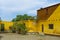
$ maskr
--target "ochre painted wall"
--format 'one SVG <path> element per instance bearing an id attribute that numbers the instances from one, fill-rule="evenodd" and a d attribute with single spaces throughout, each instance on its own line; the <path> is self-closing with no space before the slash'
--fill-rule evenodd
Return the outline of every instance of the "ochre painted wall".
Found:
<path id="1" fill-rule="evenodd" d="M 28 30 L 28 32 L 36 32 L 36 22 L 33 20 L 28 20 L 24 21 L 20 21 L 17 23 L 25 23 L 26 26 Z M 12 27 L 14 23 L 15 22 L 12 22 L 2 21 L 1 24 L 4 24 L 4 27 L 7 32 L 9 29 L 9 27 Z"/>
<path id="2" fill-rule="evenodd" d="M 43 23 L 44 31 L 43 33 L 50 34 L 56 34 L 54 35 L 59 34 L 60 34 L 60 5 L 59 5 L 49 18 L 46 20 L 44 20 L 40 21 L 42 20 L 38 21 L 37 26 L 38 24 L 38 29 L 37 27 L 38 31 L 38 32 L 42 32 L 42 25 Z M 53 24 L 53 29 L 49 29 L 49 24 Z"/>
<path id="3" fill-rule="evenodd" d="M 50 21 L 54 23 L 54 26 L 55 30 L 54 28 L 55 33 L 56 33 L 60 34 L 60 4 L 53 13 L 49 18 L 48 20 L 52 20 Z"/>
<path id="4" fill-rule="evenodd" d="M 28 30 L 28 32 L 36 32 L 36 22 L 32 20 L 27 20 L 25 23 Z"/>
<path id="5" fill-rule="evenodd" d="M 12 27 L 13 23 L 13 22 L 2 21 L 1 23 L 5 25 L 4 26 L 5 30 L 9 30 L 9 27 Z"/>

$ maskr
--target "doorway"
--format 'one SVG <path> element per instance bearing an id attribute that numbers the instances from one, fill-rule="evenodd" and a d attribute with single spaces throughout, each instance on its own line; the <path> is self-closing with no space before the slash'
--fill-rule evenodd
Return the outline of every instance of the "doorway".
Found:
<path id="1" fill-rule="evenodd" d="M 44 32 L 44 25 L 42 23 L 42 32 Z"/>
<path id="2" fill-rule="evenodd" d="M 4 32 L 4 24 L 1 24 L 1 32 Z"/>

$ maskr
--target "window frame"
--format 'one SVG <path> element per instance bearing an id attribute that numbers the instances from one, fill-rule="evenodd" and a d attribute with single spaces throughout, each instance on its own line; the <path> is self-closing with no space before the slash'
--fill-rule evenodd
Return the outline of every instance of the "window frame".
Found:
<path id="1" fill-rule="evenodd" d="M 49 29 L 54 29 L 54 24 L 49 24 Z"/>

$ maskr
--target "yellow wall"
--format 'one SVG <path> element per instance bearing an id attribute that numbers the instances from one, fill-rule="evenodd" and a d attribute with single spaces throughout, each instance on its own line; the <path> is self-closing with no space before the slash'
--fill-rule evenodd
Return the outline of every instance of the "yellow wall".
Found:
<path id="1" fill-rule="evenodd" d="M 28 20 L 24 21 L 20 21 L 17 23 L 25 23 L 26 26 L 28 30 L 28 32 L 36 32 L 36 22 L 32 20 Z M 5 30 L 9 30 L 9 27 L 12 27 L 14 23 L 12 22 L 3 21 L 0 23 L 5 25 L 4 26 Z"/>
<path id="2" fill-rule="evenodd" d="M 60 34 L 60 4 L 55 11 L 53 13 L 48 20 L 52 20 L 50 21 L 54 23 L 54 29 L 55 27 L 54 32 Z"/>
<path id="3" fill-rule="evenodd" d="M 51 34 L 60 34 L 60 4 L 56 9 L 48 19 L 49 20 L 44 21 L 43 19 L 43 21 L 39 21 L 37 25 L 38 25 L 38 29 L 37 27 L 38 31 L 38 32 L 42 32 L 42 23 L 44 26 L 44 32 L 42 33 Z M 49 24 L 53 24 L 54 25 L 54 29 L 49 29 Z"/>
<path id="4" fill-rule="evenodd" d="M 32 20 L 28 20 L 25 22 L 27 29 L 28 27 L 28 32 L 36 32 L 36 22 Z"/>
<path id="5" fill-rule="evenodd" d="M 53 23 L 45 21 L 46 22 L 40 22 L 39 24 L 39 28 L 38 32 L 42 32 L 42 25 L 43 23 L 44 31 L 43 33 L 49 33 L 47 34 L 52 33 L 53 33 L 53 30 L 55 29 L 49 29 L 49 24 L 53 24 Z"/>
<path id="6" fill-rule="evenodd" d="M 1 23 L 5 25 L 4 26 L 5 30 L 9 30 L 9 27 L 12 27 L 13 23 L 13 22 L 2 21 Z"/>

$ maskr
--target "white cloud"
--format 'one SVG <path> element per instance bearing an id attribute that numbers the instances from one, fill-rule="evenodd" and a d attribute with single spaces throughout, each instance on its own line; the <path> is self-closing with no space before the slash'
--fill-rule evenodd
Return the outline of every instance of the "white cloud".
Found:
<path id="1" fill-rule="evenodd" d="M 36 10 L 37 10 L 41 7 L 45 7 L 49 5 L 50 3 L 50 5 L 52 4 L 47 1 L 49 0 L 0 0 L 0 12 L 1 10 L 0 14 L 1 13 L 0 15 L 4 21 L 5 18 L 5 20 L 9 20 L 16 16 L 17 13 L 14 12 L 19 12 L 20 14 L 24 12 L 28 13 L 26 14 L 30 14 L 34 15 L 35 14 L 36 16 Z M 15 16 L 12 16 L 13 15 Z"/>
<path id="2" fill-rule="evenodd" d="M 34 0 L 2 0 L 2 7 L 5 7 L 3 8 L 8 9 L 9 7 L 9 11 L 11 9 L 18 9 L 23 10 L 31 8 L 33 8 L 46 2 L 44 1 L 40 0 L 42 1 Z"/>
<path id="3" fill-rule="evenodd" d="M 37 10 L 30 10 L 27 12 L 29 16 L 30 15 L 36 16 L 37 14 Z"/>

